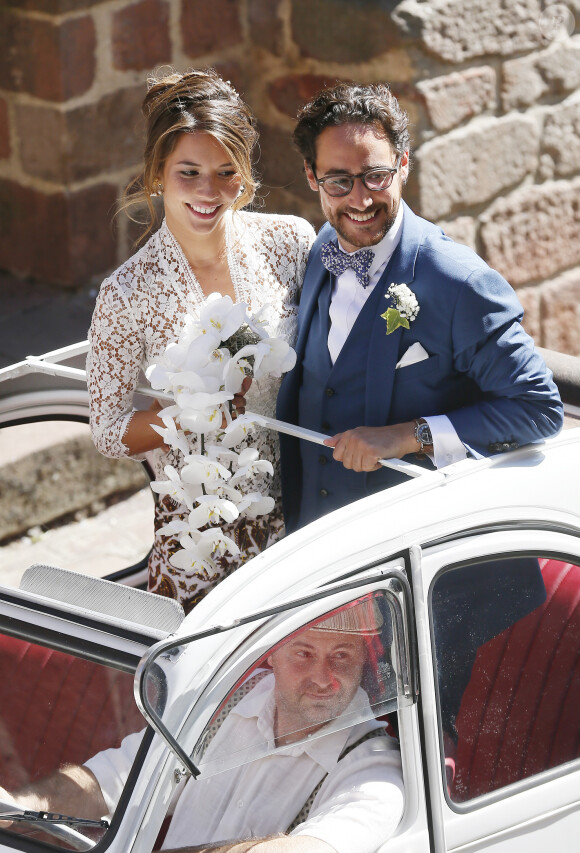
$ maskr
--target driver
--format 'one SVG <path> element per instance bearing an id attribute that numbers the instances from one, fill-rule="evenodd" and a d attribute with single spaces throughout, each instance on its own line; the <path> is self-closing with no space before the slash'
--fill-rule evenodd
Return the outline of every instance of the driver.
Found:
<path id="1" fill-rule="evenodd" d="M 206 778 L 190 779 L 180 790 L 162 850 L 201 851 L 276 853 L 372 853 L 394 833 L 401 817 L 404 803 L 400 756 L 397 744 L 374 719 L 337 730 L 328 723 L 344 715 L 371 716 L 368 696 L 360 686 L 367 655 L 367 640 L 379 632 L 382 616 L 370 597 L 337 612 L 325 620 L 292 636 L 268 656 L 266 673 L 229 712 L 204 753 L 204 762 L 245 749 L 257 750 L 264 756 Z M 127 737 L 119 748 L 101 752 L 81 766 L 62 768 L 53 775 L 11 797 L 22 808 L 79 814 L 96 819 L 113 812 L 123 789 L 141 739 L 141 732 Z"/>

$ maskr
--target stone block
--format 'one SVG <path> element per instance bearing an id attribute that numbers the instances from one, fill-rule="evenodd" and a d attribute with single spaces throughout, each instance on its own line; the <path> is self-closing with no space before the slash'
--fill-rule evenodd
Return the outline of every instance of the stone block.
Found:
<path id="1" fill-rule="evenodd" d="M 302 74 L 291 74 L 277 78 L 270 83 L 268 90 L 271 100 L 279 111 L 295 119 L 299 109 L 318 92 L 322 89 L 335 84 L 340 81 L 332 75 Z"/>
<path id="2" fill-rule="evenodd" d="M 372 57 L 381 55 L 400 45 L 401 36 L 394 24 L 390 12 L 394 3 L 381 0 L 315 0 L 291 0 L 291 23 L 292 37 L 302 55 L 324 61 L 341 63 L 364 62 Z"/>
<path id="3" fill-rule="evenodd" d="M 0 159 L 5 159 L 11 156 L 10 125 L 8 110 L 8 105 L 6 100 L 0 97 Z"/>
<path id="4" fill-rule="evenodd" d="M 567 272 L 545 283 L 542 288 L 543 346 L 547 348 L 580 357 L 580 266 Z"/>
<path id="5" fill-rule="evenodd" d="M 24 105 L 17 105 L 14 111 L 22 169 L 33 177 L 65 185 L 111 171 L 130 167 L 141 162 L 143 129 L 140 106 L 145 90 L 144 84 L 137 87 L 118 90 L 105 96 L 98 102 L 63 112 L 47 107 Z M 42 128 L 43 146 L 38 145 L 38 130 Z"/>
<path id="6" fill-rule="evenodd" d="M 171 61 L 172 54 L 169 30 L 169 9 L 165 0 L 141 0 L 134 4 L 115 11 L 112 16 L 112 51 L 113 67 L 122 70 L 149 70 L 157 64 Z"/>
<path id="7" fill-rule="evenodd" d="M 562 95 L 573 91 L 580 86 L 580 35 L 562 42 L 555 43 L 545 50 L 526 56 L 506 61 L 503 66 L 502 95 L 503 110 L 524 108 L 532 105 L 544 96 Z"/>
<path id="8" fill-rule="evenodd" d="M 252 68 L 248 69 L 247 66 L 242 66 L 237 62 L 230 60 L 212 62 L 212 66 L 222 78 L 230 83 L 240 95 L 242 98 L 246 99 L 246 94 L 249 88 L 248 73 L 252 74 Z"/>
<path id="9" fill-rule="evenodd" d="M 541 299 L 541 289 L 538 285 L 537 286 L 521 287 L 517 289 L 516 294 L 521 303 L 524 310 L 524 316 L 522 324 L 525 330 L 534 340 L 537 346 L 542 346 Z"/>
<path id="10" fill-rule="evenodd" d="M 90 88 L 94 80 L 96 36 L 92 17 L 85 16 L 68 19 L 56 24 L 46 19 L 26 18 L 4 10 L 0 15 L 0 87 L 10 91 L 23 92 L 50 101 L 61 102 L 82 94 Z"/>
<path id="11" fill-rule="evenodd" d="M 433 0 L 429 3 L 418 0 L 403 0 L 395 9 L 392 17 L 403 33 L 418 39 L 428 52 L 448 62 L 459 63 L 479 57 L 497 54 L 504 56 L 536 48 L 542 44 L 542 34 L 539 24 L 542 8 L 541 0 L 520 0 L 516 3 L 503 0 Z"/>
<path id="12" fill-rule="evenodd" d="M 98 5 L 105 5 L 109 0 L 4 0 L 4 5 L 23 11 L 41 12 L 45 14 L 60 15 L 70 12 L 76 12 L 91 8 Z"/>
<path id="13" fill-rule="evenodd" d="M 110 460 L 97 453 L 89 435 L 79 435 L 45 447 L 0 467 L 0 540 L 22 535 L 32 527 L 46 525 L 84 509 L 89 513 L 101 503 L 121 495 L 131 494 L 145 486 L 143 469 L 131 459 Z"/>
<path id="14" fill-rule="evenodd" d="M 195 57 L 210 53 L 218 52 L 226 48 L 239 43 L 243 40 L 240 17 L 241 13 L 241 0 L 213 0 L 209 2 L 200 4 L 197 0 L 182 0 L 180 26 L 184 52 L 191 57 Z"/>
<path id="15" fill-rule="evenodd" d="M 524 187 L 507 197 L 496 200 L 481 217 L 480 235 L 484 256 L 490 265 L 501 272 L 514 286 L 546 279 L 568 268 L 580 264 L 580 178 L 569 181 L 547 182 L 543 184 Z"/>
<path id="16" fill-rule="evenodd" d="M 455 219 L 438 223 L 448 237 L 457 242 L 467 246 L 475 251 L 476 249 L 476 222 L 471 216 L 460 216 Z"/>
<path id="17" fill-rule="evenodd" d="M 496 104 L 496 75 L 494 69 L 488 66 L 470 68 L 441 77 L 427 79 L 419 82 L 416 87 L 424 97 L 428 116 L 433 127 L 439 131 L 445 131 L 457 126 L 467 119 L 494 108 Z"/>
<path id="18" fill-rule="evenodd" d="M 70 287 L 86 284 L 95 274 L 102 274 L 114 267 L 116 260 L 115 242 L 109 225 L 116 198 L 116 188 L 106 184 L 94 186 L 75 193 L 57 193 L 48 195 L 8 180 L 0 180 L 0 266 L 18 275 Z"/>
<path id="19" fill-rule="evenodd" d="M 484 118 L 476 119 L 466 127 L 426 143 L 416 152 L 421 214 L 429 219 L 439 219 L 470 206 L 489 201 L 509 187 L 518 183 L 537 168 L 539 148 L 539 132 L 537 124 L 532 118 L 518 115 L 498 119 Z"/>
<path id="20" fill-rule="evenodd" d="M 263 124 L 260 128 L 260 158 L 258 170 L 261 174 L 262 187 L 259 194 L 263 197 L 267 197 L 274 189 L 283 190 L 292 195 L 310 202 L 317 197 L 308 186 L 303 170 L 303 162 L 297 150 L 292 142 L 290 132 L 285 130 L 281 130 Z"/>
<path id="21" fill-rule="evenodd" d="M 542 168 L 546 177 L 562 177 L 580 172 L 580 100 L 574 102 L 563 104 L 553 108 L 546 116 L 542 138 Z"/>
<path id="22" fill-rule="evenodd" d="M 253 43 L 268 50 L 276 55 L 282 55 L 284 48 L 284 27 L 281 15 L 282 5 L 282 0 L 248 0 L 248 19 L 250 30 L 250 36 Z"/>
<path id="23" fill-rule="evenodd" d="M 311 192 L 312 199 L 307 201 L 288 191 L 283 188 L 268 188 L 263 192 L 261 204 L 256 208 L 262 212 L 301 216 L 310 222 L 317 231 L 325 221 L 325 218 L 321 210 L 317 194 Z"/>

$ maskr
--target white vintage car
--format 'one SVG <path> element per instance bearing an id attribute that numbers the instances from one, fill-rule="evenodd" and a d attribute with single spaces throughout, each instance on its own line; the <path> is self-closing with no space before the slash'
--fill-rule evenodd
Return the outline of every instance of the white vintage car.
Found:
<path id="1" fill-rule="evenodd" d="M 580 429 L 572 424 L 553 440 L 479 461 L 468 460 L 421 476 L 333 513 L 276 544 L 225 580 L 185 618 L 178 605 L 129 585 L 142 576 L 140 567 L 116 574 L 125 584 L 83 574 L 82 560 L 64 568 L 39 564 L 28 567 L 16 585 L 0 585 L 0 785 L 10 791 L 67 763 L 80 763 L 131 733 L 142 732 L 140 747 L 115 812 L 102 822 L 83 820 L 83 815 L 28 814 L 0 831 L 0 851 L 65 850 L 150 851 L 159 843 L 173 793 L 184 777 L 202 778 L 261 757 L 249 748 L 232 754 L 205 754 L 209 742 L 246 680 L 265 667 L 271 650 L 306 626 L 356 601 L 372 599 L 382 612 L 384 629 L 374 644 L 366 685 L 371 713 L 395 730 L 400 743 L 405 791 L 404 815 L 393 837 L 378 848 L 383 853 L 509 851 L 577 853 L 580 835 Z M 8 427 L 41 417 L 86 419 L 86 391 L 22 387 L 23 372 L 3 373 L 12 390 L 0 397 L 0 422 Z M 486 629 L 506 600 L 525 600 L 525 574 L 510 573 L 510 589 L 502 585 L 506 566 L 531 564 L 541 571 L 545 593 L 492 637 Z M 448 706 L 449 682 L 469 656 L 469 641 L 450 650 L 443 622 L 449 613 L 475 641 L 478 655 L 463 666 L 468 675 L 455 707 Z M 489 596 L 482 593 L 481 577 L 499 579 L 500 591 L 491 617 Z M 453 716 L 453 738 L 445 721 Z M 0 810 L 15 812 L 8 800 Z M 346 725 L 339 717 L 330 726 Z"/>

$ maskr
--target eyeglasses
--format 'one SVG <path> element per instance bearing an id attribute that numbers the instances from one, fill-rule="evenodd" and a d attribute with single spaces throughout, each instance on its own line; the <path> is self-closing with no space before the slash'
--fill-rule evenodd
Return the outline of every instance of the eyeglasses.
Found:
<path id="1" fill-rule="evenodd" d="M 400 158 L 397 158 L 397 162 L 395 168 L 377 169 L 370 169 L 354 175 L 344 174 L 332 175 L 318 179 L 313 168 L 313 172 L 317 185 L 323 188 L 326 193 L 332 197 L 339 197 L 348 195 L 352 190 L 354 185 L 355 179 L 360 178 L 363 184 L 369 191 L 374 192 L 383 191 L 389 188 L 399 167 Z"/>

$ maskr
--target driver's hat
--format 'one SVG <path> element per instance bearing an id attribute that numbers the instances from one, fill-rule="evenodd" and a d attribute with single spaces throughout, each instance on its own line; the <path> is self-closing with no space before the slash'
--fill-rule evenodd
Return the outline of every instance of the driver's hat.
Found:
<path id="1" fill-rule="evenodd" d="M 375 597 L 368 596 L 338 609 L 325 619 L 312 626 L 311 630 L 335 632 L 370 636 L 379 634 L 383 625 L 383 617 Z"/>

